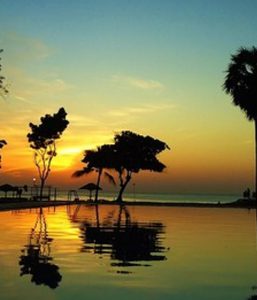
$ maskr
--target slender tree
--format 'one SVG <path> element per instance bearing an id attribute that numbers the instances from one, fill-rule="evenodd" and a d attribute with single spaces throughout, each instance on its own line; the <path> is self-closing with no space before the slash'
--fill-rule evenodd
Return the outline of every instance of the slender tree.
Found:
<path id="1" fill-rule="evenodd" d="M 164 150 L 169 148 L 167 144 L 157 139 L 155 139 L 149 136 L 144 136 L 134 133 L 130 131 L 123 131 L 119 134 L 116 134 L 114 140 L 115 141 L 114 148 L 114 153 L 115 157 L 113 160 L 114 167 L 118 173 L 119 177 L 120 189 L 116 201 L 120 203 L 122 200 L 123 193 L 131 179 L 133 173 L 137 173 L 142 170 L 145 170 L 157 172 L 162 172 L 166 166 L 158 160 L 157 155 Z"/>
<path id="2" fill-rule="evenodd" d="M 65 108 L 60 108 L 58 112 L 53 115 L 53 116 L 48 114 L 41 118 L 41 124 L 37 125 L 30 123 L 31 132 L 27 136 L 30 146 L 34 151 L 34 162 L 37 168 L 41 182 L 40 187 L 40 200 L 42 200 L 44 186 L 51 169 L 50 170 L 52 159 L 57 155 L 56 148 L 56 140 L 60 138 L 64 130 L 65 130 L 69 123 L 66 119 L 67 114 L 64 109 Z"/>
<path id="3" fill-rule="evenodd" d="M 240 48 L 235 55 L 231 55 L 231 61 L 226 71 L 226 75 L 224 83 L 223 88 L 227 94 L 231 95 L 232 99 L 234 105 L 238 106 L 242 109 L 246 116 L 249 121 L 254 121 L 255 129 L 255 191 L 257 191 L 257 50 L 256 46 L 251 48 Z"/>
<path id="4" fill-rule="evenodd" d="M 97 178 L 96 184 L 97 188 L 95 194 L 95 201 L 96 203 L 98 199 L 98 195 L 100 184 L 102 173 L 109 181 L 109 182 L 115 185 L 115 181 L 112 175 L 106 171 L 103 170 L 112 168 L 113 154 L 113 145 L 103 145 L 99 147 L 98 146 L 97 150 L 85 150 L 84 155 L 82 162 L 86 164 L 84 168 L 73 173 L 72 177 L 80 177 L 84 175 L 86 175 L 92 172 L 97 172 L 98 175 Z"/>

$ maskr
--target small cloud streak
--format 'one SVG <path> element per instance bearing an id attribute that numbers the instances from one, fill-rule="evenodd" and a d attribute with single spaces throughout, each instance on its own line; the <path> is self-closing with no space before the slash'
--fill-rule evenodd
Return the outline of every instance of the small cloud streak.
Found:
<path id="1" fill-rule="evenodd" d="M 36 59 L 37 60 L 45 59 L 47 57 L 53 52 L 44 42 L 39 39 L 32 38 L 28 36 L 20 34 L 16 32 L 7 32 L 3 38 L 3 42 L 6 46 L 4 47 L 9 50 L 6 52 L 9 57 L 17 63 L 22 63 Z"/>
<path id="2" fill-rule="evenodd" d="M 71 122 L 73 126 L 86 128 L 89 127 L 96 127 L 102 125 L 96 118 L 94 118 L 86 116 L 86 117 L 83 115 L 69 114 L 69 118 L 70 124 Z"/>
<path id="3" fill-rule="evenodd" d="M 243 143 L 243 144 L 252 145 L 253 144 L 253 140 L 245 140 Z"/>
<path id="4" fill-rule="evenodd" d="M 14 95 L 14 98 L 19 101 L 25 103 L 30 104 L 34 103 L 33 102 L 23 97 L 18 95 Z"/>
<path id="5" fill-rule="evenodd" d="M 43 99 L 53 95 L 60 96 L 74 88 L 74 86 L 66 82 L 62 79 L 57 77 L 58 78 L 50 78 L 46 75 L 42 78 L 33 77 L 29 74 L 23 70 L 15 67 L 9 69 L 9 77 L 13 79 L 14 83 L 12 84 L 12 88 L 9 97 L 13 97 L 17 101 L 22 103 L 31 104 L 35 103 L 35 99 L 43 98 Z"/>
<path id="6" fill-rule="evenodd" d="M 124 117 L 130 115 L 140 115 L 145 114 L 154 113 L 158 111 L 169 109 L 172 109 L 176 107 L 174 104 L 165 104 L 159 103 L 158 105 L 152 104 L 148 104 L 136 107 L 129 107 L 118 110 L 112 110 L 108 112 L 109 115 L 117 117 Z"/>
<path id="7" fill-rule="evenodd" d="M 156 81 L 150 80 L 136 79 L 130 78 L 129 80 L 130 84 L 136 87 L 147 90 L 158 89 L 162 89 L 164 87 L 161 83 Z"/>
<path id="8" fill-rule="evenodd" d="M 127 76 L 117 75 L 113 75 L 112 78 L 112 82 L 126 86 L 136 87 L 136 88 L 144 90 L 162 90 L 164 87 L 165 86 L 161 83 L 157 81 L 153 80 L 149 80 L 138 78 Z"/>
<path id="9" fill-rule="evenodd" d="M 36 99 L 46 99 L 50 96 L 60 96 L 74 88 L 74 86 L 64 81 L 58 74 L 54 73 L 50 70 L 40 74 L 32 74 L 28 66 L 30 67 L 38 63 L 42 63 L 54 53 L 54 50 L 49 47 L 44 41 L 14 32 L 10 32 L 3 35 L 2 39 L 0 40 L 5 46 L 6 66 L 5 73 L 10 90 L 8 97 L 19 102 L 29 104 L 33 104 Z"/>

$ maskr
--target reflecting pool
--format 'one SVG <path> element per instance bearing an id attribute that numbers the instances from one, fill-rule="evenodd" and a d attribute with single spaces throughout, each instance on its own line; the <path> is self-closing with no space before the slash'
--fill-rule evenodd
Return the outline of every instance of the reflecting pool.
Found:
<path id="1" fill-rule="evenodd" d="M 221 208 L 192 208 L 106 205 L 86 206 L 81 204 L 63 207 L 0 212 L 0 284 L 1 290 L 0 299 L 121 299 L 194 299 L 245 300 L 257 294 L 257 258 L 256 235 L 256 214 L 254 210 Z"/>

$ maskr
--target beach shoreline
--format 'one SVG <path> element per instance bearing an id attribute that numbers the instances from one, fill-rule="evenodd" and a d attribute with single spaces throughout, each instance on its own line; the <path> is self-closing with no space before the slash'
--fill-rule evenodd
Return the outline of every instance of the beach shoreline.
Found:
<path id="1" fill-rule="evenodd" d="M 121 203 L 114 201 L 100 199 L 97 204 L 100 205 L 120 205 L 120 204 L 128 206 L 144 206 L 167 207 L 178 207 L 215 208 L 235 208 L 252 209 L 256 209 L 256 199 L 239 199 L 233 202 L 227 203 L 210 203 L 188 202 L 167 202 L 133 201 L 124 201 Z M 30 209 L 44 207 L 48 207 L 66 205 L 76 205 L 81 204 L 90 206 L 91 205 L 95 205 L 95 202 L 87 200 L 81 201 L 67 201 L 63 200 L 47 201 L 35 201 L 24 199 L 0 199 L 0 211 L 4 211 L 26 209 Z"/>

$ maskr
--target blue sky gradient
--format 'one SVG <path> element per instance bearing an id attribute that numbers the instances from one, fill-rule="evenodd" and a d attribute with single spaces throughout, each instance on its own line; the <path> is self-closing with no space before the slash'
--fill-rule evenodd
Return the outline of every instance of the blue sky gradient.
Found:
<path id="1" fill-rule="evenodd" d="M 62 166 L 61 157 L 55 168 L 67 174 L 65 184 L 69 185 L 72 169 L 79 167 L 83 149 L 111 141 L 114 132 L 125 129 L 155 136 L 167 142 L 173 150 L 163 155 L 162 159 L 168 168 L 164 175 L 160 175 L 161 191 L 190 192 L 239 192 L 246 186 L 253 186 L 253 173 L 254 149 L 252 124 L 246 121 L 239 109 L 232 106 L 229 98 L 221 89 L 230 56 L 240 47 L 256 45 L 257 37 L 257 2 L 253 0 L 239 1 L 203 1 L 198 0 L 190 1 L 139 1 L 48 1 L 12 1 L 2 0 L 0 14 L 0 48 L 4 48 L 3 61 L 3 70 L 10 85 L 10 95 L 7 100 L 0 102 L 0 125 L 10 143 L 4 154 L 6 162 L 4 173 L 11 180 L 22 182 L 22 173 L 32 177 L 33 164 L 26 139 L 29 121 L 37 122 L 41 115 L 54 112 L 61 106 L 65 107 L 72 119 L 69 130 L 60 145 L 66 163 Z M 145 175 L 137 178 L 142 191 L 157 179 L 154 174 Z M 10 115 L 21 114 L 19 123 L 10 120 Z M 18 169 L 13 165 L 12 159 L 16 155 L 21 164 Z M 57 175 L 50 179 L 58 185 Z M 18 146 L 22 153 L 14 153 Z"/>

